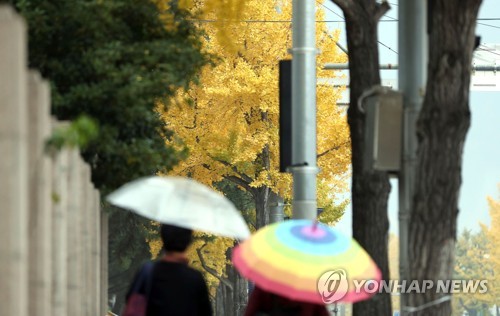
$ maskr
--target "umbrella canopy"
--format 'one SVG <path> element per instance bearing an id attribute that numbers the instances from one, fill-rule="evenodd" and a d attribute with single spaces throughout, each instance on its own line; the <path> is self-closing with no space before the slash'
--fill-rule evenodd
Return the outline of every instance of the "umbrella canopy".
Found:
<path id="1" fill-rule="evenodd" d="M 232 202 L 216 191 L 192 179 L 180 177 L 165 177 L 153 176 L 129 182 L 106 197 L 107 201 L 114 205 L 130 210 L 149 219 L 164 223 L 232 238 L 245 239 L 250 236 L 250 232 L 243 218 Z"/>
<path id="2" fill-rule="evenodd" d="M 354 302 L 366 299 L 375 294 L 381 277 L 380 271 L 369 255 L 359 245 L 355 240 L 342 234 L 337 230 L 322 224 L 314 223 L 309 220 L 290 220 L 264 227 L 234 249 L 232 258 L 234 265 L 241 274 L 263 289 L 294 300 L 316 303 L 332 303 L 336 301 Z M 358 284 L 369 284 L 366 288 Z M 359 281 L 355 287 L 354 280 Z"/>

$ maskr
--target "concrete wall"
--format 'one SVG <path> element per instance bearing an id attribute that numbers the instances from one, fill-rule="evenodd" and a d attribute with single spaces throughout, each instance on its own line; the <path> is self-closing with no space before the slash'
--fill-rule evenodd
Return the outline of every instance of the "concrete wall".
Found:
<path id="1" fill-rule="evenodd" d="M 38 72 L 27 70 L 27 40 L 26 23 L 10 6 L 0 5 L 0 233 L 0 274 L 2 278 L 0 285 L 0 315 L 33 316 L 61 315 L 84 316 L 106 315 L 107 309 L 107 217 L 101 210 L 99 193 L 91 183 L 91 169 L 83 160 L 77 149 L 65 149 L 49 155 L 45 150 L 45 143 L 53 130 L 65 124 L 50 117 L 50 85 Z"/>

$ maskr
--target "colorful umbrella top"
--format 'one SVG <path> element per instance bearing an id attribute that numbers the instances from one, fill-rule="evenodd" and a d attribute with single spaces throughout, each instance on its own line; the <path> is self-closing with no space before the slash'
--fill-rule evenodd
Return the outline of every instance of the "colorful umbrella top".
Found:
<path id="1" fill-rule="evenodd" d="M 381 276 L 381 272 L 366 251 L 353 239 L 344 235 L 335 229 L 320 223 L 314 223 L 309 220 L 291 220 L 264 227 L 234 249 L 232 258 L 234 265 L 241 274 L 263 289 L 294 300 L 317 303 L 354 302 L 367 299 L 376 293 Z"/>

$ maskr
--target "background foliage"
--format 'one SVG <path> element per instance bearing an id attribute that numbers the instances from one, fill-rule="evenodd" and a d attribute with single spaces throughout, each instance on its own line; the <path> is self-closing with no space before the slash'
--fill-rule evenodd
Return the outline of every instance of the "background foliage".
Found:
<path id="1" fill-rule="evenodd" d="M 192 23 L 192 14 L 168 2 L 161 2 L 161 11 L 156 3 L 148 0 L 129 1 L 125 0 L 100 1 L 96 0 L 14 0 L 11 1 L 26 19 L 29 27 L 29 66 L 39 70 L 52 84 L 52 112 L 59 120 L 75 120 L 83 116 L 96 123 L 96 128 L 90 127 L 90 131 L 98 132 L 97 138 L 83 150 L 82 156 L 92 167 L 92 180 L 103 196 L 124 183 L 141 176 L 151 175 L 171 168 L 185 153 L 176 151 L 164 143 L 172 135 L 154 108 L 159 101 L 167 108 L 169 98 L 180 88 L 184 88 L 196 80 L 197 73 L 202 66 L 210 63 L 211 56 L 204 52 L 199 38 L 203 35 Z M 110 295 L 117 294 L 118 308 L 131 276 L 141 262 L 150 256 L 146 242 L 152 225 L 128 212 L 109 210 L 110 274 Z M 80 125 L 56 137 L 54 142 L 65 142 L 64 137 L 77 140 Z"/>
<path id="2" fill-rule="evenodd" d="M 251 188 L 268 187 L 285 198 L 291 197 L 291 176 L 278 172 L 279 154 L 278 121 L 279 114 L 278 95 L 278 60 L 289 58 L 287 51 L 291 44 L 290 23 L 245 23 L 246 20 L 268 21 L 279 20 L 289 21 L 291 17 L 291 1 L 284 1 L 278 11 L 273 2 L 247 1 L 239 23 L 232 23 L 225 28 L 237 50 L 229 49 L 225 43 L 217 37 L 218 28 L 213 23 L 200 23 L 208 35 L 205 39 L 206 48 L 222 60 L 216 67 L 202 69 L 201 84 L 177 95 L 178 104 L 169 108 L 163 118 L 175 134 L 169 141 L 170 146 L 189 152 L 189 156 L 174 168 L 173 173 L 190 176 L 209 185 L 227 179 L 234 182 L 244 190 L 251 192 Z M 345 192 L 350 160 L 350 139 L 344 110 L 335 105 L 340 96 L 340 89 L 336 89 L 324 79 L 335 75 L 330 71 L 321 70 L 320 65 L 326 62 L 346 62 L 346 56 L 336 46 L 337 33 L 330 32 L 324 24 L 317 24 L 317 45 L 321 52 L 318 58 L 318 74 L 320 83 L 317 90 L 318 110 L 318 163 L 321 169 L 318 185 L 319 206 L 325 209 L 324 214 L 336 213 L 325 221 L 334 222 L 343 212 L 335 207 L 335 193 Z M 318 9 L 317 19 L 323 19 L 323 11 Z"/>
<path id="3" fill-rule="evenodd" d="M 199 25 L 205 30 L 204 44 L 208 51 L 218 57 L 219 61 L 215 67 L 202 69 L 200 80 L 201 84 L 186 91 L 180 91 L 176 98 L 176 104 L 163 113 L 163 119 L 175 135 L 166 141 L 175 148 L 188 153 L 187 157 L 178 164 L 170 174 L 189 176 L 223 191 L 228 196 L 237 196 L 234 201 L 248 201 L 249 208 L 239 207 L 253 228 L 265 222 L 256 218 L 264 214 L 258 209 L 267 207 L 267 198 L 271 190 L 289 200 L 291 196 L 292 180 L 290 174 L 278 173 L 279 155 L 279 115 L 278 60 L 289 58 L 287 51 L 291 44 L 290 23 L 247 23 L 248 20 L 264 21 L 291 20 L 291 1 L 282 1 L 278 9 L 273 2 L 246 0 L 245 9 L 235 16 L 228 12 L 224 14 L 206 10 L 214 1 L 194 1 L 185 5 L 193 10 L 205 9 L 204 20 Z M 339 194 L 347 190 L 347 180 L 350 163 L 350 140 L 344 109 L 335 106 L 342 90 L 333 87 L 327 79 L 335 75 L 330 71 L 324 71 L 319 67 L 326 62 L 346 62 L 346 56 L 336 46 L 338 32 L 330 32 L 324 24 L 317 24 L 317 45 L 322 53 L 318 57 L 318 74 L 321 79 L 317 89 L 318 111 L 318 162 L 321 169 L 318 184 L 318 203 L 324 210 L 321 219 L 325 222 L 334 224 L 342 214 L 349 201 L 342 201 Z M 194 249 L 208 243 L 203 249 L 212 254 L 207 263 L 222 277 L 226 260 L 224 256 L 231 243 L 224 242 L 217 238 L 211 239 L 204 238 L 195 242 Z M 204 271 L 210 284 L 216 286 L 217 280 L 212 273 Z M 195 250 L 191 253 L 194 262 L 200 261 Z M 323 20 L 323 11 L 318 9 L 317 20 Z M 221 22 L 232 22 L 226 24 L 221 36 L 220 27 Z"/>

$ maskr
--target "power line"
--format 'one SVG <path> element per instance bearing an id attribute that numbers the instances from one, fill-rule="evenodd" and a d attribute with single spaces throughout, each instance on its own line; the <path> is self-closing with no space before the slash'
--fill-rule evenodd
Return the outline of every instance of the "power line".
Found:
<path id="1" fill-rule="evenodd" d="M 291 20 L 232 20 L 223 21 L 225 20 L 205 19 L 191 19 L 188 21 L 205 23 L 228 22 L 251 23 L 290 23 L 293 21 Z M 315 23 L 345 23 L 345 20 L 316 20 Z M 500 18 L 486 18 L 484 19 L 477 19 L 477 21 L 500 21 Z M 379 20 L 379 22 L 399 22 L 399 19 L 390 18 L 392 19 L 387 19 Z M 492 25 L 487 25 L 490 26 Z M 495 27 L 497 26 L 492 26 Z"/>
<path id="2" fill-rule="evenodd" d="M 390 19 L 396 21 L 397 21 L 397 19 L 387 15 L 383 15 Z"/>
<path id="3" fill-rule="evenodd" d="M 394 53 L 398 55 L 398 52 L 393 49 L 387 45 L 379 41 L 378 42 L 379 44 L 394 52 Z"/>
<path id="4" fill-rule="evenodd" d="M 329 8 L 323 4 L 322 3 L 318 3 L 326 9 L 342 19 L 343 21 L 341 22 L 345 22 L 345 21 L 344 17 L 336 12 L 330 8 Z M 395 18 L 391 17 L 387 15 L 384 15 L 388 18 L 392 20 L 398 20 Z"/>
<path id="5" fill-rule="evenodd" d="M 315 23 L 345 23 L 344 17 L 328 7 L 321 3 L 318 3 L 323 7 L 335 15 L 341 18 L 343 20 L 316 20 Z M 234 21 L 232 22 L 253 23 L 291 23 L 293 20 L 242 20 L 238 21 Z M 399 22 L 399 19 L 394 18 L 386 15 L 388 19 L 384 19 L 378 21 L 380 22 Z M 480 18 L 476 21 L 500 21 L 500 18 Z M 381 45 L 398 55 L 398 52 L 380 41 L 376 41 Z M 218 20 L 190 20 L 195 21 L 203 23 L 211 23 L 218 22 Z M 478 24 L 495 28 L 500 28 L 500 27 L 488 24 L 478 22 Z M 391 3 L 389 4 L 393 5 L 398 6 L 397 4 Z"/>
<path id="6" fill-rule="evenodd" d="M 500 54 L 495 52 L 496 51 L 493 51 L 486 46 L 482 45 L 476 49 L 479 50 L 487 52 L 491 54 L 493 54 L 499 56 L 500 56 Z"/>
<path id="7" fill-rule="evenodd" d="M 320 3 L 323 7 L 334 14 L 339 17 L 344 21 L 344 17 L 341 15 L 337 13 L 333 10 L 324 5 L 325 4 Z"/>
<path id="8" fill-rule="evenodd" d="M 206 19 L 191 19 L 188 21 L 195 22 L 206 23 L 227 22 L 251 23 L 290 23 L 293 21 L 291 20 L 230 20 L 224 21 L 226 20 Z M 344 21 L 333 21 L 319 20 L 314 21 L 317 23 L 323 23 L 342 22 L 346 22 Z"/>
<path id="9" fill-rule="evenodd" d="M 494 28 L 496 28 L 500 29 L 500 26 L 490 25 L 492 24 L 480 23 L 479 22 L 476 24 L 486 26 Z"/>
<path id="10" fill-rule="evenodd" d="M 344 20 L 344 18 L 342 16 L 335 12 L 331 9 L 325 6 L 324 4 L 320 3 L 322 6 L 331 12 L 338 16 Z M 397 51 L 396 51 L 387 45 L 383 43 L 380 41 L 378 41 L 378 43 L 390 50 L 394 52 L 396 54 L 398 54 Z M 397 20 L 391 17 L 388 17 L 395 20 Z"/>

